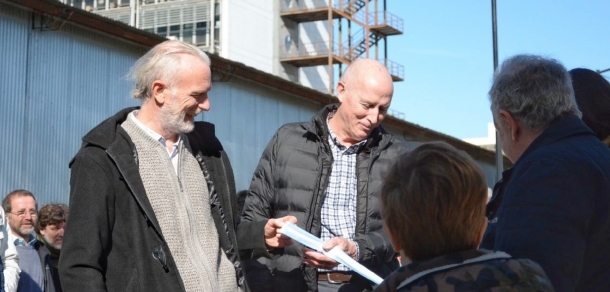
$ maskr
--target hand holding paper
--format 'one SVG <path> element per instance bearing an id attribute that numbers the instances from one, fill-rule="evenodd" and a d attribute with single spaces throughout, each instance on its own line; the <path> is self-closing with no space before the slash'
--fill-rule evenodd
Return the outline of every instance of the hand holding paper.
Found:
<path id="1" fill-rule="evenodd" d="M 264 228 L 264 232 L 265 242 L 268 248 L 281 248 L 292 244 L 292 240 L 287 236 L 277 232 L 286 222 L 297 224 L 297 218 L 293 216 L 285 216 L 285 217 L 274 219 L 276 218 L 269 219 L 266 224 Z"/>
<path id="2" fill-rule="evenodd" d="M 302 244 L 311 248 L 323 254 L 332 259 L 345 265 L 355 272 L 370 280 L 376 284 L 380 284 L 383 280 L 383 279 L 356 261 L 344 252 L 340 247 L 336 246 L 332 249 L 326 252 L 322 247 L 324 243 L 320 238 L 318 238 L 293 224 L 287 221 L 278 231 L 280 233 L 286 235 Z"/>

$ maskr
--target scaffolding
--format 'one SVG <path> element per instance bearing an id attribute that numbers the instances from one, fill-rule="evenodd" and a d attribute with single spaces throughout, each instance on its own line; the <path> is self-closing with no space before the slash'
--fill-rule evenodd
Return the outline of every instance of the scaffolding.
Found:
<path id="1" fill-rule="evenodd" d="M 392 61 L 387 58 L 387 36 L 403 34 L 403 20 L 387 11 L 385 0 L 281 0 L 280 11 L 281 16 L 287 26 L 291 23 L 298 24 L 312 22 L 327 21 L 328 41 L 304 43 L 298 36 L 294 41 L 284 43 L 280 49 L 280 62 L 294 66 L 298 68 L 324 65 L 328 66 L 329 75 L 328 92 L 332 95 L 334 86 L 334 64 L 339 66 L 339 76 L 343 65 L 347 65 L 360 58 L 369 58 L 376 59 L 386 66 L 394 81 L 404 81 L 404 66 Z M 383 42 L 383 57 L 379 56 L 379 47 Z M 382 9 L 377 9 L 380 1 L 384 4 Z M 359 29 L 352 34 L 352 25 Z M 345 33 L 344 24 L 348 25 Z"/>

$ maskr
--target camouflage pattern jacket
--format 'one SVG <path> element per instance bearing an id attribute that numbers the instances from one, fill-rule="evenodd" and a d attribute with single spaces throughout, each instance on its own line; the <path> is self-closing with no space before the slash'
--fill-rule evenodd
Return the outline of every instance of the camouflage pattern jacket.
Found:
<path id="1" fill-rule="evenodd" d="M 512 259 L 510 255 L 503 252 L 492 252 L 481 250 L 469 250 L 441 256 L 425 261 L 411 263 L 398 269 L 389 276 L 373 291 L 382 292 L 396 291 L 400 292 L 413 291 L 428 291 L 432 292 L 439 291 L 553 291 L 554 290 L 546 274 L 538 264 L 528 259 Z"/>

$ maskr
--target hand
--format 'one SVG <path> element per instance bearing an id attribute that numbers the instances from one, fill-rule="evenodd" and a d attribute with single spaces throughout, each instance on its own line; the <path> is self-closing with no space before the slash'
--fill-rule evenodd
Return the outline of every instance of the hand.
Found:
<path id="1" fill-rule="evenodd" d="M 281 234 L 277 232 L 278 229 L 284 226 L 285 222 L 297 223 L 297 218 L 293 216 L 285 216 L 285 217 L 274 219 L 276 218 L 269 219 L 267 223 L 264 228 L 264 232 L 265 242 L 268 248 L 282 248 L 290 245 L 294 242 L 287 236 Z"/>
<path id="2" fill-rule="evenodd" d="M 303 263 L 316 268 L 322 269 L 331 270 L 336 267 L 339 263 L 319 252 L 304 247 L 303 252 L 304 256 Z M 326 251 L 328 251 L 337 246 L 343 250 L 347 254 L 352 258 L 356 259 L 357 251 L 355 243 L 346 239 L 342 237 L 336 237 L 329 240 L 323 244 L 322 248 Z"/>
<path id="3" fill-rule="evenodd" d="M 303 248 L 303 253 L 304 257 L 302 261 L 304 264 L 320 269 L 331 270 L 336 267 L 339 263 L 321 253 L 311 249 L 307 248 Z"/>
<path id="4" fill-rule="evenodd" d="M 345 253 L 354 259 L 357 260 L 356 255 L 357 257 L 357 248 L 355 243 L 354 242 L 342 237 L 335 237 L 325 242 L 322 247 L 325 251 L 329 251 L 330 250 L 336 246 L 343 250 Z"/>

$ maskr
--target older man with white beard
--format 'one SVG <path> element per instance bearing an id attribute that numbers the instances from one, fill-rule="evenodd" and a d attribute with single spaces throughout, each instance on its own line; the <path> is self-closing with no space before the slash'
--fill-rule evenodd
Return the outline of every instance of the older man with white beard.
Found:
<path id="1" fill-rule="evenodd" d="M 212 86 L 209 58 L 197 47 L 178 41 L 166 41 L 156 46 L 138 60 L 132 69 L 131 75 L 135 82 L 134 97 L 142 101 L 141 108 L 126 108 L 103 122 L 84 136 L 82 147 L 71 163 L 70 215 L 67 222 L 59 266 L 63 291 L 240 291 L 241 270 L 238 258 L 235 231 L 238 214 L 234 212 L 236 201 L 233 173 L 228 159 L 214 132 L 214 125 L 203 122 L 194 122 L 195 115 L 210 108 L 208 93 Z"/>

